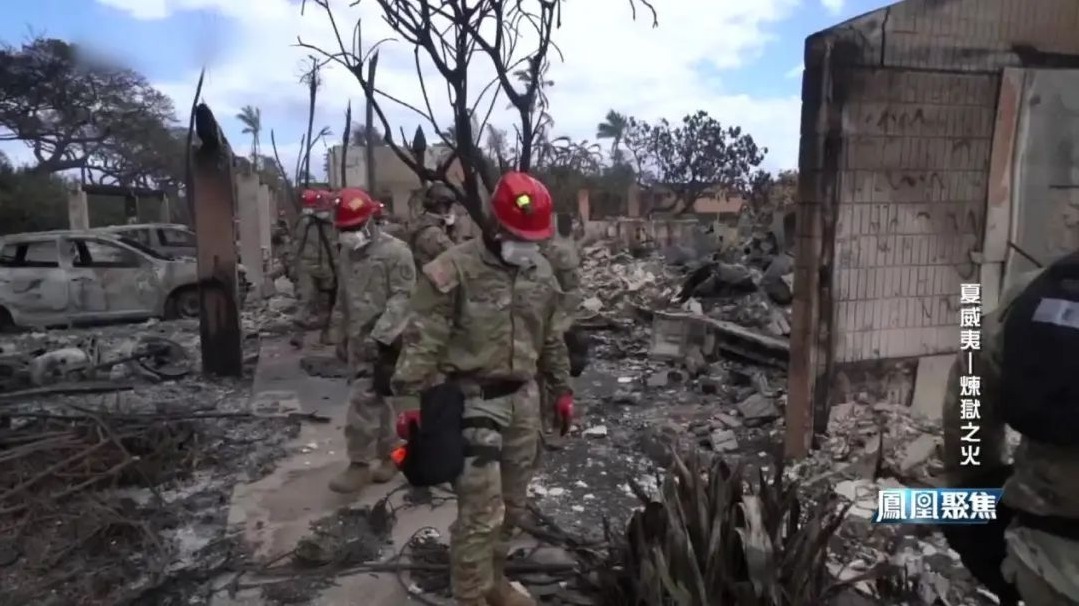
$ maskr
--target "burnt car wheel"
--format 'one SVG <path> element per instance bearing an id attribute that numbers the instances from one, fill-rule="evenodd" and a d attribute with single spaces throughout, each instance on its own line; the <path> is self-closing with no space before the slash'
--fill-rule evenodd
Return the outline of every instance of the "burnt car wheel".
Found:
<path id="1" fill-rule="evenodd" d="M 172 294 L 166 306 L 166 318 L 170 319 L 185 318 L 198 318 L 200 309 L 199 293 L 197 288 L 183 288 Z"/>

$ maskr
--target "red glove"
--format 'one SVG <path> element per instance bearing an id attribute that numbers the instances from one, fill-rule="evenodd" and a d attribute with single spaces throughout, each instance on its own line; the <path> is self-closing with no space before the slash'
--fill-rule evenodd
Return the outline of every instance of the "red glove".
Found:
<path id="1" fill-rule="evenodd" d="M 396 424 L 396 432 L 399 438 L 404 440 L 408 440 L 410 436 L 410 430 L 413 423 L 418 427 L 420 423 L 420 411 L 414 410 L 400 413 L 397 417 Z"/>
<path id="2" fill-rule="evenodd" d="M 559 397 L 555 404 L 555 411 L 561 426 L 561 435 L 565 435 L 568 432 L 573 419 L 574 409 L 574 396 L 572 392 L 568 392 Z"/>

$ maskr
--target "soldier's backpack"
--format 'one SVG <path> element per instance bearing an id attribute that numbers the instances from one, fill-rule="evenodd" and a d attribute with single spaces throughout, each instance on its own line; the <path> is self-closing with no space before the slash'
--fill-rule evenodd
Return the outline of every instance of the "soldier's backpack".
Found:
<path id="1" fill-rule="evenodd" d="M 1003 334 L 1001 413 L 1003 420 L 1017 431 L 1035 441 L 1062 446 L 1079 446 L 1079 253 L 1074 253 L 1055 262 L 1034 279 L 1030 283 L 1005 311 Z"/>
<path id="2" fill-rule="evenodd" d="M 418 487 L 427 487 L 454 481 L 463 469 L 466 446 L 462 433 L 462 421 L 464 410 L 465 396 L 456 384 L 449 382 L 428 388 L 421 395 L 420 423 L 410 428 L 405 457 L 401 469 L 409 483 Z"/>

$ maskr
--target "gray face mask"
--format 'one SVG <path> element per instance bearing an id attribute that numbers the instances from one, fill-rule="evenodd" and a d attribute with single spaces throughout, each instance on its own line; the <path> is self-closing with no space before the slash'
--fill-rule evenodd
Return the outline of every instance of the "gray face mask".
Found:
<path id="1" fill-rule="evenodd" d="M 339 235 L 339 241 L 341 246 L 349 250 L 358 250 L 368 245 L 371 241 L 371 237 L 367 229 L 366 228 L 356 231 L 341 232 Z"/>
<path id="2" fill-rule="evenodd" d="M 512 240 L 503 240 L 500 246 L 500 255 L 504 262 L 508 264 L 520 267 L 526 267 L 534 265 L 536 256 L 539 254 L 539 244 L 531 242 L 523 242 Z"/>

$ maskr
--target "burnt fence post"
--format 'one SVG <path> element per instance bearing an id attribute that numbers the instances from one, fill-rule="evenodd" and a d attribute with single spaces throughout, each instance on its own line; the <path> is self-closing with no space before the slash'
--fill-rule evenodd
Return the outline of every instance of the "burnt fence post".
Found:
<path id="1" fill-rule="evenodd" d="M 187 193 L 193 198 L 194 222 L 197 239 L 200 317 L 200 336 L 203 373 L 220 376 L 241 376 L 243 363 L 237 272 L 238 259 L 236 239 L 235 198 L 232 176 L 233 154 L 209 107 L 201 102 L 195 109 L 195 130 L 200 142 L 193 153 Z"/>

